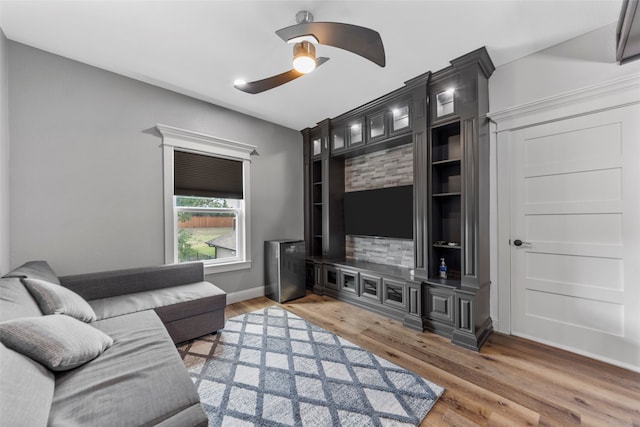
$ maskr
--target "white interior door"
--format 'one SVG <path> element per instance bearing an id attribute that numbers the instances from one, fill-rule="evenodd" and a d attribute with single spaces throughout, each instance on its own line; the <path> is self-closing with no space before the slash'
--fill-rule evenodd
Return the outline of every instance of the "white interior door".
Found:
<path id="1" fill-rule="evenodd" d="M 514 131 L 511 149 L 511 325 L 512 333 L 634 369 L 640 371 L 640 172 L 640 106 L 634 105 Z"/>

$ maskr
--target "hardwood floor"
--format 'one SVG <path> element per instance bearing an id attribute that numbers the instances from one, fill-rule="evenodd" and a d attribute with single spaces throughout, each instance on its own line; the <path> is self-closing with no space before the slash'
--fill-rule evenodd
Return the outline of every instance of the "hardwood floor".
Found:
<path id="1" fill-rule="evenodd" d="M 530 425 L 559 426 L 579 425 L 598 426 L 640 426 L 640 374 L 616 367 L 578 355 L 516 337 L 493 333 L 479 353 L 453 345 L 446 339 L 435 334 L 417 332 L 403 327 L 400 322 L 355 307 L 329 297 L 310 294 L 303 298 L 281 305 L 290 311 L 362 347 L 446 388 L 445 392 L 420 426 L 469 426 L 476 425 L 499 426 Z M 225 313 L 228 318 L 276 304 L 267 298 L 261 297 L 227 306 Z"/>

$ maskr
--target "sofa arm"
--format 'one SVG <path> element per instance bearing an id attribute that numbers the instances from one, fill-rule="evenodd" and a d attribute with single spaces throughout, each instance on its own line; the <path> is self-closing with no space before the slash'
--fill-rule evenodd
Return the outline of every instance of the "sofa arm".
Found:
<path id="1" fill-rule="evenodd" d="M 204 281 L 204 265 L 200 262 L 187 263 L 129 269 L 117 270 L 60 277 L 60 283 L 78 294 L 87 300 L 92 300 L 117 296 L 186 284 Z"/>

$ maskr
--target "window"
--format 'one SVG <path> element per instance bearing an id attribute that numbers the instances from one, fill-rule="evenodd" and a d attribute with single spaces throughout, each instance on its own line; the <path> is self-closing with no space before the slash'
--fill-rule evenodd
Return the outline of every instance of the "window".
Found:
<path id="1" fill-rule="evenodd" d="M 249 199 L 250 155 L 255 153 L 255 146 L 218 138 L 162 125 L 156 125 L 163 138 L 165 213 L 165 263 L 203 261 L 206 274 L 247 268 L 251 267 L 249 230 L 250 206 Z"/>

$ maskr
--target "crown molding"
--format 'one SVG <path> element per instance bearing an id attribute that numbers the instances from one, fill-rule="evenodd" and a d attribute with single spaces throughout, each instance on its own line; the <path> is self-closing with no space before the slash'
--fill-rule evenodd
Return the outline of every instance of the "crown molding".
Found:
<path id="1" fill-rule="evenodd" d="M 184 148 L 196 151 L 209 152 L 214 149 L 219 153 L 232 157 L 249 160 L 251 155 L 257 154 L 256 146 L 192 131 L 157 123 L 156 128 L 163 137 L 163 145 Z"/>
<path id="2" fill-rule="evenodd" d="M 502 132 L 543 123 L 555 121 L 565 118 L 632 104 L 640 103 L 640 73 L 637 73 L 606 82 L 567 92 L 510 108 L 488 113 L 488 117 L 497 124 L 497 132 Z"/>

